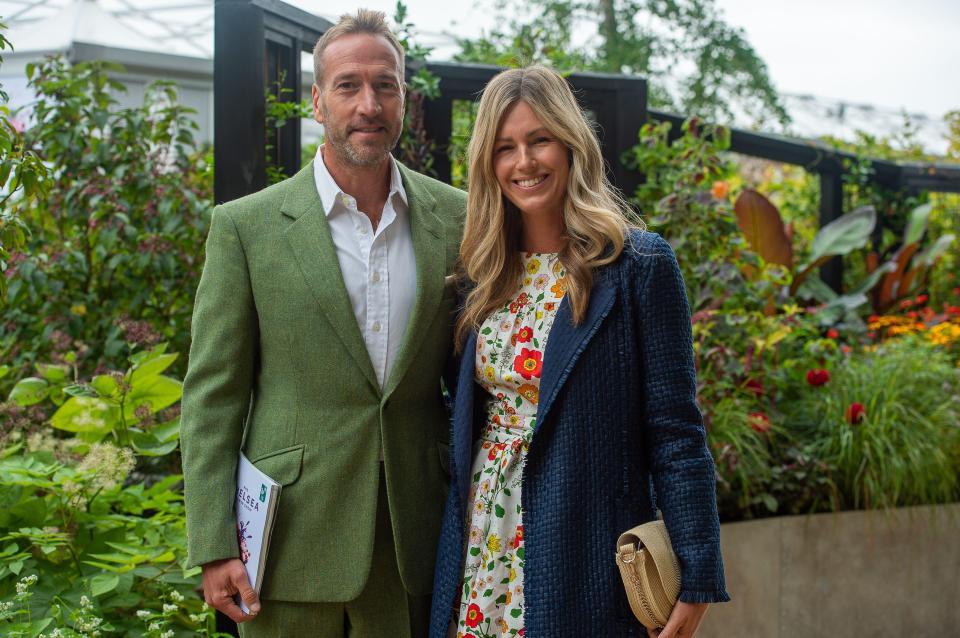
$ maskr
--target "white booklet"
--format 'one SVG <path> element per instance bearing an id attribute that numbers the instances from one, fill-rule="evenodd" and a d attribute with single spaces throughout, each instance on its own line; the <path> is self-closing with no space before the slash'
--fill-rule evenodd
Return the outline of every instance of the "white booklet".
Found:
<path id="1" fill-rule="evenodd" d="M 241 451 L 239 458 L 237 480 L 236 510 L 237 514 L 237 531 L 240 555 L 252 587 L 259 595 L 264 573 L 265 562 L 281 489 L 281 485 L 255 467 Z M 238 603 L 242 611 L 249 614 L 249 609 L 237 595 Z"/>

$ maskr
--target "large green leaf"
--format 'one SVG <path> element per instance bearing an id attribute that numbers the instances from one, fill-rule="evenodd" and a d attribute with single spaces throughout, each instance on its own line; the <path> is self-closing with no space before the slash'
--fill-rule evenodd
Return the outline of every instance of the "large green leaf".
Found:
<path id="1" fill-rule="evenodd" d="M 42 401 L 49 395 L 49 385 L 46 380 L 35 377 L 28 377 L 19 381 L 10 392 L 7 400 L 22 406 L 30 406 Z"/>
<path id="2" fill-rule="evenodd" d="M 60 407 L 50 420 L 52 427 L 66 431 L 80 433 L 86 433 L 105 434 L 111 431 L 119 421 L 119 408 L 115 404 L 99 398 L 87 397 L 73 397 Z"/>
<path id="3" fill-rule="evenodd" d="M 114 573 L 102 573 L 93 576 L 90 580 L 90 589 L 93 596 L 98 597 L 111 592 L 116 588 L 120 580 L 118 574 Z"/>
<path id="4" fill-rule="evenodd" d="M 46 364 L 38 364 L 37 369 L 41 376 L 52 383 L 60 383 L 66 381 L 68 375 L 70 370 L 69 366 L 64 365 Z"/>
<path id="5" fill-rule="evenodd" d="M 136 385 L 138 381 L 142 381 L 148 377 L 159 375 L 171 365 L 178 357 L 178 353 L 163 354 L 147 360 L 143 363 L 134 367 L 131 376 L 131 384 Z"/>
<path id="6" fill-rule="evenodd" d="M 904 234 L 903 245 L 919 242 L 922 238 L 926 230 L 928 219 L 933 208 L 932 204 L 928 203 L 917 207 L 912 210 L 909 215 Z"/>
<path id="7" fill-rule="evenodd" d="M 853 251 L 864 247 L 867 243 L 876 223 L 876 214 L 873 206 L 865 206 L 850 212 L 822 227 L 814 239 L 808 264 L 812 265 L 827 257 L 845 255 Z"/>
<path id="8" fill-rule="evenodd" d="M 163 456 L 173 451 L 178 445 L 178 439 L 167 441 L 162 441 L 152 432 L 131 432 L 131 441 L 137 453 L 146 456 Z"/>
<path id="9" fill-rule="evenodd" d="M 111 397 L 118 391 L 118 385 L 116 379 L 109 375 L 97 375 L 91 380 L 90 385 L 101 397 Z"/>
<path id="10" fill-rule="evenodd" d="M 931 246 L 915 255 L 915 261 L 920 264 L 924 265 L 931 268 L 935 263 L 949 248 L 955 239 L 955 235 L 951 234 L 945 234 L 937 239 Z"/>
<path id="11" fill-rule="evenodd" d="M 170 377 L 157 375 L 140 379 L 132 385 L 132 389 L 125 399 L 124 404 L 124 417 L 131 421 L 136 420 L 135 412 L 138 407 L 146 405 L 153 414 L 179 401 L 182 395 L 182 383 Z"/>

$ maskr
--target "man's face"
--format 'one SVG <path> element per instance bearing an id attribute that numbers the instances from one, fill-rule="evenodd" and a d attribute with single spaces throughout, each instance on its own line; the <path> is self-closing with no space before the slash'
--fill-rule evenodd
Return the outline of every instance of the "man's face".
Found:
<path id="1" fill-rule="evenodd" d="M 383 162 L 398 142 L 402 128 L 404 108 L 404 83 L 400 74 L 398 54 L 384 37 L 367 34 L 352 34 L 335 39 L 323 52 L 323 68 L 322 87 L 314 84 L 312 92 L 315 119 L 324 125 L 326 150 L 334 153 L 341 162 L 360 167 L 376 166 Z"/>

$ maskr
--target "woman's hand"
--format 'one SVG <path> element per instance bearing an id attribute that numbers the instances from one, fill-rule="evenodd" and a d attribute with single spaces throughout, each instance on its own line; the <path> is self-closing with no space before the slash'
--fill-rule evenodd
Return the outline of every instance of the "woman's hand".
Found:
<path id="1" fill-rule="evenodd" d="M 690 638 L 695 635 L 708 609 L 709 603 L 687 603 L 678 601 L 673 609 L 666 625 L 662 630 L 650 630 L 651 638 Z"/>

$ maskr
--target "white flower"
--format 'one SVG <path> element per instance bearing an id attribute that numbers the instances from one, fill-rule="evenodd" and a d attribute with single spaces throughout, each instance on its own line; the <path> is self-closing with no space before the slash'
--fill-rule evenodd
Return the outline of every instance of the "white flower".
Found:
<path id="1" fill-rule="evenodd" d="M 144 620 L 148 618 L 152 615 L 152 612 L 148 610 L 142 609 L 136 612 L 137 617 L 143 620 Z"/>
<path id="2" fill-rule="evenodd" d="M 81 608 L 88 608 L 92 607 L 92 604 L 89 598 L 86 595 L 82 595 L 80 600 L 80 604 Z"/>
<path id="3" fill-rule="evenodd" d="M 164 604 L 163 607 L 163 611 L 165 614 L 169 614 L 174 613 L 178 610 L 178 606 L 174 604 Z"/>
<path id="4" fill-rule="evenodd" d="M 181 593 L 176 590 L 172 590 L 169 595 L 170 595 L 171 600 L 178 602 L 182 602 L 184 599 L 184 597 Z"/>
<path id="5" fill-rule="evenodd" d="M 173 630 L 169 630 L 164 632 L 160 635 L 160 638 L 173 638 L 174 636 L 174 632 Z"/>
<path id="6" fill-rule="evenodd" d="M 162 626 L 158 623 L 154 622 L 155 623 L 151 623 L 148 627 L 148 631 L 151 632 L 159 632 Z"/>

